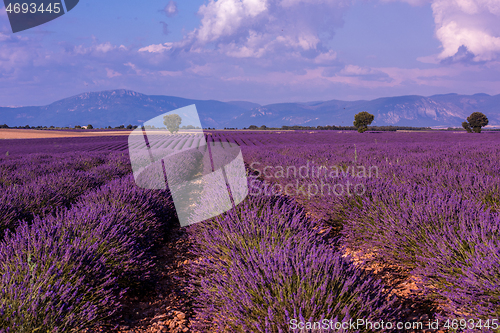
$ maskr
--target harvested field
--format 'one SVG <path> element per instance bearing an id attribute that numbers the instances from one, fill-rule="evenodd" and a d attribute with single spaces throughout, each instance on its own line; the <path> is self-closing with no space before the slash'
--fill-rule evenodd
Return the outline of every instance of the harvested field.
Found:
<path id="1" fill-rule="evenodd" d="M 33 139 L 52 138 L 75 137 L 83 137 L 106 136 L 125 135 L 129 135 L 131 131 L 91 131 L 85 132 L 81 131 L 77 131 L 47 130 L 23 129 L 0 129 L 0 139 Z"/>

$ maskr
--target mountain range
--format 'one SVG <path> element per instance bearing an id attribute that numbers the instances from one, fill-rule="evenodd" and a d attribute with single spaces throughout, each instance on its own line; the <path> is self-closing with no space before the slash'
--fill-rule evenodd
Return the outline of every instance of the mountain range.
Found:
<path id="1" fill-rule="evenodd" d="M 299 125 L 306 126 L 331 125 L 351 126 L 356 113 L 364 110 L 375 115 L 372 125 L 377 126 L 389 125 L 423 127 L 460 127 L 462 122 L 473 112 L 478 111 L 484 113 L 489 119 L 491 125 L 500 125 L 500 94 L 492 96 L 487 94 L 461 95 L 457 94 L 434 95 L 427 97 L 414 95 L 380 98 L 373 100 L 344 101 L 338 100 L 320 101 L 300 103 L 280 103 L 265 105 L 243 101 L 224 102 L 213 100 L 198 100 L 169 96 L 147 95 L 128 90 L 110 90 L 112 91 L 90 92 L 63 99 L 46 106 L 0 107 L 0 124 L 4 123 L 10 126 L 52 126 L 61 127 L 91 124 L 95 127 L 102 127 L 124 125 L 138 125 L 156 116 L 195 103 L 203 128 L 243 128 L 251 125 L 275 127 Z"/>

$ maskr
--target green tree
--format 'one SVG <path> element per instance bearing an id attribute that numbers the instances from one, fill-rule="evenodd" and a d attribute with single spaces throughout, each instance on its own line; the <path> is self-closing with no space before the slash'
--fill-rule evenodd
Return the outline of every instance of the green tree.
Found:
<path id="1" fill-rule="evenodd" d="M 353 123 L 354 125 L 357 129 L 359 133 L 363 133 L 364 132 L 368 129 L 368 125 L 370 125 L 374 119 L 374 115 L 371 114 L 365 111 L 359 112 L 361 113 L 356 114 L 354 119 L 355 119 Z"/>
<path id="2" fill-rule="evenodd" d="M 462 126 L 468 133 L 472 133 L 472 129 L 469 123 L 464 121 L 462 124 Z"/>
<path id="3" fill-rule="evenodd" d="M 466 128 L 468 127 L 473 129 L 471 130 L 476 133 L 480 133 L 482 127 L 487 125 L 489 122 L 488 118 L 482 113 L 480 112 L 473 112 L 467 119 L 468 123 L 463 121 L 462 125 L 468 132 L 472 132 Z"/>
<path id="4" fill-rule="evenodd" d="M 87 129 L 93 129 L 93 127 L 90 123 L 88 126 L 87 124 Z"/>
<path id="5" fill-rule="evenodd" d="M 257 129 L 259 128 L 255 125 L 250 125 L 249 128 L 251 130 Z"/>
<path id="6" fill-rule="evenodd" d="M 170 114 L 172 115 L 168 115 L 164 116 L 164 120 L 163 122 L 166 126 L 167 128 L 170 132 L 172 135 L 174 132 L 178 132 L 180 124 L 181 124 L 182 120 L 182 119 L 179 115 L 175 114 Z"/>

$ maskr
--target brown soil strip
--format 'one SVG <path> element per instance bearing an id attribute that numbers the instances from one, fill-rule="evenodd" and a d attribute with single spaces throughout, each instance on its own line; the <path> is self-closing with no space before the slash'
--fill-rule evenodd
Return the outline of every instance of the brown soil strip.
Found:
<path id="1" fill-rule="evenodd" d="M 423 292 L 418 286 L 418 278 L 407 273 L 397 266 L 382 262 L 373 251 L 353 251 L 349 249 L 343 249 L 343 256 L 348 256 L 352 259 L 354 264 L 364 270 L 368 271 L 381 280 L 387 286 L 392 289 L 391 294 L 396 296 L 398 300 L 397 303 L 402 306 L 399 321 L 404 322 L 418 322 L 427 323 L 429 319 L 433 319 L 435 313 L 442 312 L 440 304 L 426 300 Z M 408 333 L 427 332 L 444 333 L 445 331 L 440 329 L 438 330 L 424 329 L 423 331 L 405 330 Z"/>
<path id="2" fill-rule="evenodd" d="M 120 313 L 121 318 L 112 322 L 112 325 L 107 327 L 103 326 L 90 330 L 83 330 L 78 333 L 114 332 L 127 333 L 147 333 L 168 332 L 172 333 L 189 332 L 197 333 L 191 329 L 190 321 L 193 320 L 192 301 L 187 290 L 189 263 L 196 259 L 194 255 L 190 253 L 191 242 L 185 228 L 177 227 L 169 232 L 168 240 L 156 251 L 156 270 L 153 275 L 153 284 L 128 296 L 123 300 L 124 308 Z"/>

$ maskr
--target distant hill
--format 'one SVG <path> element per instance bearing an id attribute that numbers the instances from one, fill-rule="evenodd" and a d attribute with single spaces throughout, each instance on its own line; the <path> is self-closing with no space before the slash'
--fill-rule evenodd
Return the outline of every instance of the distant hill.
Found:
<path id="1" fill-rule="evenodd" d="M 233 105 L 249 110 L 260 107 L 261 106 L 260 104 L 244 101 L 230 101 L 226 103 Z"/>
<path id="2" fill-rule="evenodd" d="M 486 94 L 465 95 L 449 94 L 426 97 L 413 95 L 381 98 L 373 100 L 347 101 L 336 100 L 301 103 L 281 103 L 264 105 L 243 101 L 222 102 L 213 100 L 196 100 L 170 96 L 147 95 L 127 90 L 106 91 L 86 93 L 60 100 L 46 106 L 0 107 L 0 124 L 6 123 L 10 126 L 56 126 L 60 127 L 91 124 L 95 127 L 103 127 L 133 124 L 137 125 L 163 113 L 195 103 L 203 126 L 219 128 L 230 127 L 244 128 L 251 125 L 275 127 L 298 125 L 308 126 L 329 125 L 352 125 L 354 115 L 361 111 L 367 111 L 375 115 L 374 126 L 390 125 L 424 127 L 431 126 L 459 126 L 473 111 L 480 111 L 487 115 L 491 125 L 500 125 L 500 95 L 491 96 Z"/>
<path id="3" fill-rule="evenodd" d="M 375 119 L 372 125 L 377 126 L 391 125 L 421 127 L 436 126 L 444 126 L 461 127 L 461 123 L 473 112 L 478 111 L 483 112 L 489 119 L 491 125 L 500 125 L 500 95 L 491 96 L 486 94 L 466 95 L 448 94 L 427 97 L 419 96 L 404 96 L 381 98 L 370 101 L 346 101 L 334 100 L 322 102 L 306 103 L 283 103 L 267 105 L 255 108 L 235 118 L 232 123 L 239 126 L 250 124 L 271 126 L 296 125 L 314 126 L 323 125 L 338 125 L 351 126 L 355 114 L 362 111 L 367 111 L 375 115 Z"/>
<path id="4" fill-rule="evenodd" d="M 226 121 L 238 114 L 249 111 L 245 108 L 218 101 L 206 101 L 186 99 L 177 97 L 146 95 L 127 90 L 106 91 L 86 93 L 60 100 L 46 106 L 36 107 L 0 108 L 0 123 L 5 123 L 11 126 L 33 125 L 48 126 L 70 126 L 91 124 L 95 127 L 126 125 L 130 124 L 137 125 L 161 114 L 188 105 L 195 104 L 199 112 L 203 127 L 217 127 L 222 121 Z"/>

